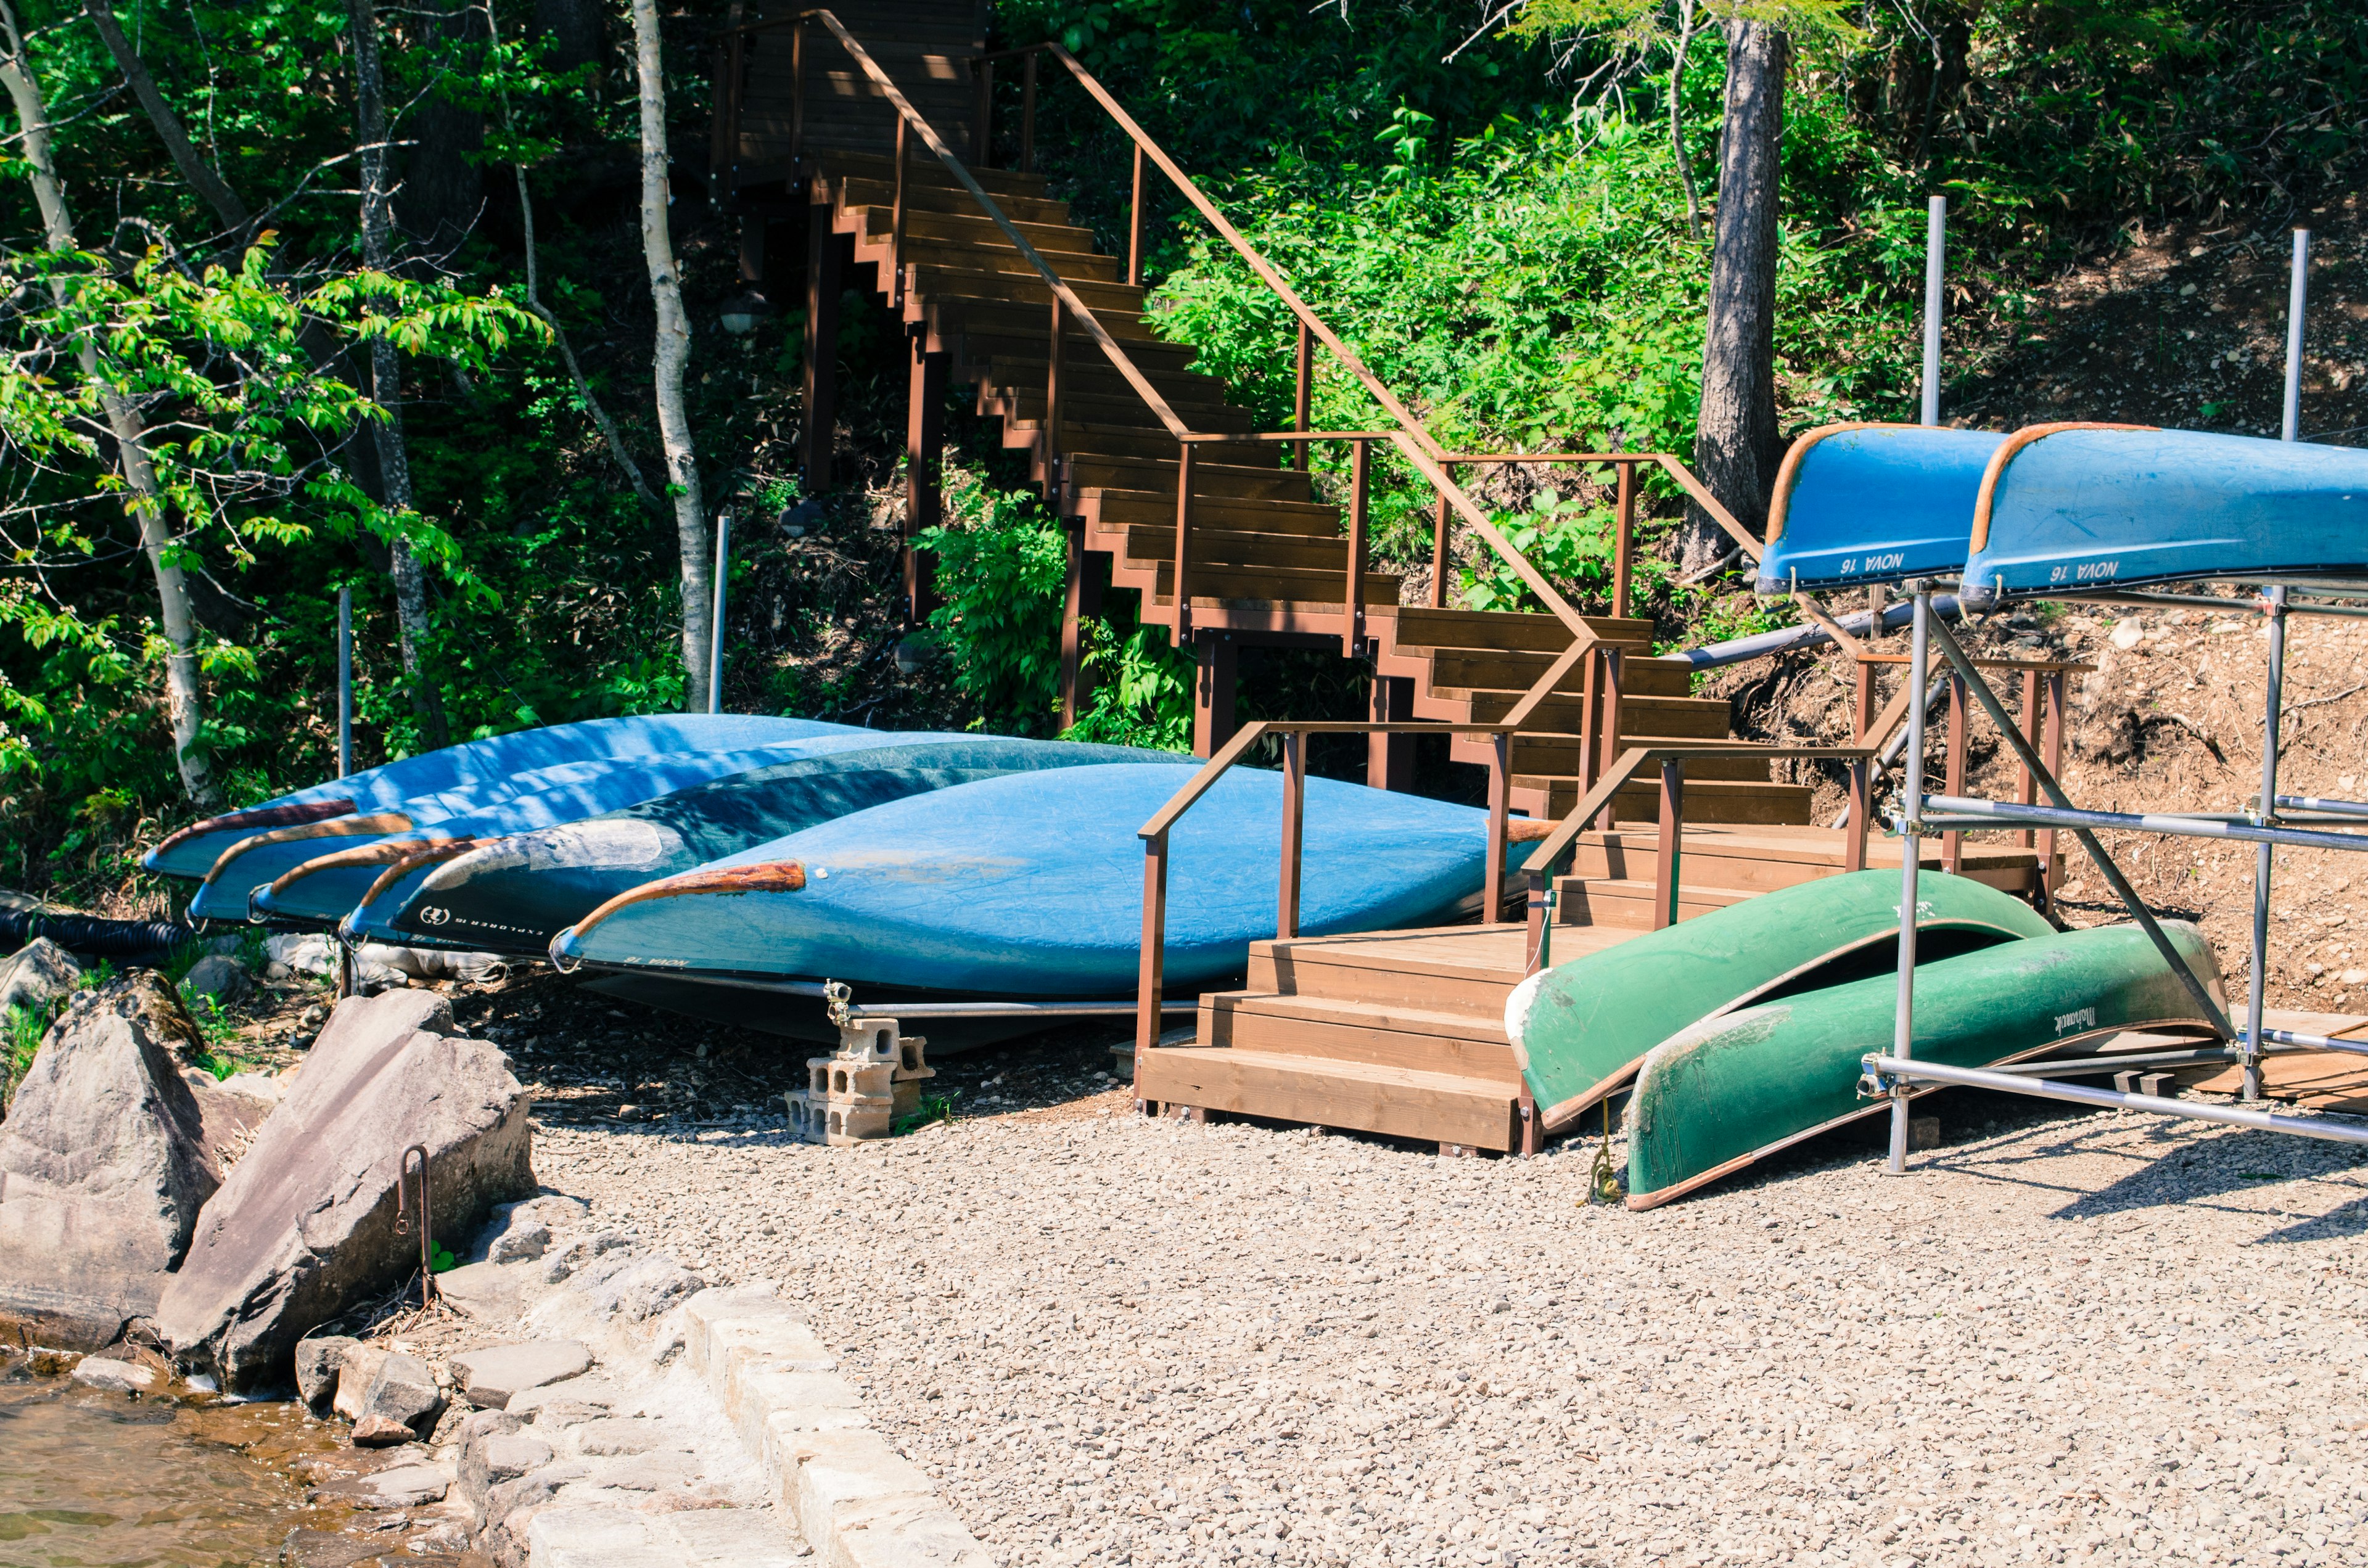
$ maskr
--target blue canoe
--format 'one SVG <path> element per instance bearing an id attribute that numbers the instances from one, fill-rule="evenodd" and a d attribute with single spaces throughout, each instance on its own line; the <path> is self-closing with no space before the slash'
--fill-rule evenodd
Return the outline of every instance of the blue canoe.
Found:
<path id="1" fill-rule="evenodd" d="M 226 850 L 188 907 L 194 916 L 232 919 L 256 915 L 284 926 L 330 929 L 361 900 L 381 870 L 399 857 L 436 845 L 549 828 L 784 761 L 863 748 L 880 739 L 879 732 L 837 728 L 831 733 L 745 749 L 667 755 L 631 761 L 565 765 L 507 781 L 405 801 L 386 812 L 281 830 Z"/>
<path id="2" fill-rule="evenodd" d="M 1811 430 L 1795 440 L 1781 465 L 1770 505 L 1767 546 L 1759 564 L 1757 592 L 1767 595 L 1894 583 L 1918 576 L 1954 576 L 1965 568 L 1975 510 L 1987 466 L 2009 437 L 2001 433 L 1886 424 L 1838 424 Z"/>
<path id="3" fill-rule="evenodd" d="M 571 762 L 616 761 L 685 751 L 736 749 L 849 731 L 852 726 L 760 716 L 652 715 L 592 721 L 517 732 L 406 758 L 188 825 L 171 835 L 142 858 L 144 869 L 193 881 L 204 877 L 224 848 L 257 833 L 385 809 L 410 799 Z"/>
<path id="4" fill-rule="evenodd" d="M 389 865 L 343 923 L 351 940 L 465 948 L 541 958 L 555 935 L 619 893 L 840 817 L 897 800 L 1010 774 L 1092 765 L 1177 763 L 1175 754 L 1115 746 L 1008 737 L 879 734 L 876 744 L 755 769 L 582 821 L 467 846 L 422 852 L 411 865 Z"/>
<path id="5" fill-rule="evenodd" d="M 873 807 L 617 896 L 553 939 L 551 956 L 563 966 L 723 976 L 828 978 L 868 985 L 1000 995 L 1111 996 L 1134 991 L 1142 932 L 1144 850 L 1136 832 L 1198 769 L 1178 765 L 1080 767 L 990 779 Z M 1316 778 L 1305 795 L 1301 930 L 1312 935 L 1436 924 L 1477 906 L 1486 855 L 1483 811 Z M 1250 942 L 1275 933 L 1282 780 L 1272 771 L 1237 769 L 1222 778 L 1171 831 L 1165 969 L 1171 986 L 1201 987 L 1244 971 Z"/>
<path id="6" fill-rule="evenodd" d="M 1978 505 L 1961 597 L 1969 608 L 1986 609 L 2004 599 L 2180 581 L 2356 585 L 2368 574 L 2368 450 L 2190 431 L 2039 425 L 2017 432 L 1994 469 Z"/>

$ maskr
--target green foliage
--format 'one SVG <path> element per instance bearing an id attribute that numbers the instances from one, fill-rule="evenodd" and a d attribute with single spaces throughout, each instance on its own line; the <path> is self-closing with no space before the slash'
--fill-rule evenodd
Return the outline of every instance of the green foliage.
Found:
<path id="1" fill-rule="evenodd" d="M 1068 548 L 1061 528 L 1028 493 L 991 491 L 975 472 L 956 469 L 948 475 L 944 506 L 951 522 L 917 535 L 916 547 L 935 556 L 937 588 L 944 602 L 928 617 L 931 632 L 951 661 L 955 685 L 982 714 L 977 725 L 1026 734 L 1049 733 L 1057 708 L 1060 675 L 1060 628 Z"/>
<path id="2" fill-rule="evenodd" d="M 0 1051 L 5 1051 L 5 1062 L 0 1062 L 0 1087 L 5 1087 L 7 1101 L 12 1102 L 39 1049 L 51 1020 L 41 1010 L 20 1005 L 12 1005 L 6 1010 L 5 1033 L 0 1033 Z M 6 1108 L 6 1103 L 0 1103 L 0 1112 Z"/>
<path id="3" fill-rule="evenodd" d="M 943 1092 L 921 1096 L 914 1112 L 894 1119 L 890 1136 L 902 1137 L 926 1127 L 938 1124 L 951 1126 L 956 1121 L 955 1103 L 961 1093 L 960 1089 L 951 1088 Z"/>
<path id="4" fill-rule="evenodd" d="M 1490 519 L 1520 554 L 1554 582 L 1608 593 L 1617 531 L 1617 514 L 1611 508 L 1588 506 L 1577 494 L 1566 498 L 1552 488 L 1540 488 L 1528 512 L 1499 512 Z M 1466 607 L 1482 610 L 1542 610 L 1545 608 L 1502 558 L 1486 550 L 1477 564 L 1460 568 L 1460 597 Z"/>
<path id="5" fill-rule="evenodd" d="M 1102 619 L 1087 622 L 1083 666 L 1093 686 L 1086 709 L 1063 738 L 1186 753 L 1191 750 L 1193 660 L 1173 649 L 1165 628 L 1138 626 L 1121 634 Z"/>
<path id="6" fill-rule="evenodd" d="M 459 1261 L 455 1255 L 441 1243 L 433 1243 L 430 1259 L 430 1272 L 438 1274 L 450 1271 L 459 1266 Z"/>

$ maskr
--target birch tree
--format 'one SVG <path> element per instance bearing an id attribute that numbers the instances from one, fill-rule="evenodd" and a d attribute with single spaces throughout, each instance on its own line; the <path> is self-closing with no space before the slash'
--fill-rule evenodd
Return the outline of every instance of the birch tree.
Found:
<path id="1" fill-rule="evenodd" d="M 394 264 L 391 187 L 387 161 L 389 144 L 374 0 L 352 0 L 350 10 L 361 182 L 360 228 L 365 266 L 376 273 L 392 273 Z M 399 535 L 390 540 L 390 568 L 397 611 L 401 663 L 424 744 L 432 750 L 450 744 L 440 695 L 424 667 L 428 613 L 424 570 L 406 540 Z M 402 421 L 400 366 L 395 345 L 382 335 L 371 338 L 368 360 L 371 399 L 384 413 L 371 426 L 381 484 L 381 505 L 401 515 L 415 510 L 415 499 Z"/>
<path id="2" fill-rule="evenodd" d="M 641 227 L 656 320 L 654 372 L 655 404 L 677 532 L 682 604 L 682 649 L 688 711 L 704 711 L 708 706 L 712 578 L 707 528 L 691 430 L 682 392 L 691 342 L 668 225 L 668 165 L 660 30 L 655 0 L 632 0 L 639 91 L 642 175 Z"/>
<path id="3" fill-rule="evenodd" d="M 127 510 L 134 521 L 157 589 L 165 641 L 167 705 L 177 773 L 192 803 L 203 809 L 220 804 L 220 790 L 201 743 L 204 715 L 196 616 L 187 578 L 168 524 L 166 501 L 151 456 L 139 408 L 123 389 L 108 378 L 90 334 L 75 336 L 74 356 L 81 376 L 97 393 L 129 500 Z M 46 245 L 53 254 L 78 251 L 70 210 L 54 161 L 51 123 L 13 6 L 0 0 L 0 30 L 5 32 L 0 74 L 19 119 L 22 156 L 43 222 Z M 51 290 L 63 306 L 65 284 L 53 278 Z"/>

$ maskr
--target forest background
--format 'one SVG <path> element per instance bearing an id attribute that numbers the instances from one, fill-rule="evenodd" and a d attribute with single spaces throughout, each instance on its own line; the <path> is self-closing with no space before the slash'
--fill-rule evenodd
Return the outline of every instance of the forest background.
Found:
<path id="1" fill-rule="evenodd" d="M 641 97 L 632 16 L 602 0 L 521 0 L 396 10 L 199 0 L 16 0 L 7 41 L 54 128 L 46 161 L 76 225 L 61 247 L 17 95 L 0 182 L 0 881 L 118 908 L 163 899 L 131 870 L 135 851 L 208 801 L 248 803 L 335 772 L 335 609 L 341 586 L 355 601 L 359 766 L 518 726 L 682 707 L 704 676 L 685 674 L 678 432 L 662 431 L 654 365 L 662 306 L 643 256 Z M 1059 38 L 1170 148 L 1374 369 L 1452 444 L 1695 449 L 1710 247 L 1688 199 L 1714 223 L 1726 48 L 1718 6 L 1535 0 L 1532 10 L 1360 0 L 1311 11 L 1299 0 L 999 0 L 998 42 Z M 1775 375 L 1783 433 L 1839 418 L 1913 418 L 1925 196 L 1952 198 L 1948 406 L 1970 409 L 2047 354 L 2060 278 L 2169 232 L 2226 246 L 2299 223 L 2349 222 L 2368 109 L 2368 11 L 2340 3 L 1868 0 L 1862 6 L 1744 6 L 1802 26 L 1786 74 Z M 714 210 L 704 170 L 711 45 L 730 10 L 705 1 L 656 12 L 688 363 L 681 384 L 699 493 L 739 519 L 726 644 L 725 706 L 878 724 L 1052 732 L 1062 541 L 982 421 L 950 409 L 950 522 L 931 540 L 947 603 L 918 635 L 896 619 L 902 358 L 876 301 L 850 293 L 837 345 L 850 482 L 808 501 L 794 479 L 802 317 L 742 297 L 736 222 Z M 1176 212 L 1158 213 L 1146 272 L 1166 324 L 1274 426 L 1289 416 L 1289 330 L 1269 296 Z M 1187 714 L 1178 660 L 1120 604 L 1088 641 L 1099 684 L 1083 734 L 1179 746 Z M 1518 481 L 1494 495 L 1520 544 L 1574 594 L 1601 605 L 1609 542 L 1600 490 Z M 1127 151 L 1083 102 L 1048 93 L 1037 139 L 1044 172 L 1115 249 L 1125 216 Z M 1690 643 L 1771 622 L 1732 574 L 1680 580 L 1674 501 L 1654 497 L 1643 589 L 1668 641 Z M 2113 347 L 2187 426 L 2261 430 L 2258 399 L 2189 392 L 2178 333 Z M 1309 716 L 1356 695 L 1339 663 L 1281 657 L 1245 676 L 1244 710 Z M 1376 552 L 1410 564 L 1428 553 L 1427 493 L 1406 474 L 1382 475 Z M 132 477 L 108 388 L 143 422 L 150 489 Z M 1477 607 L 1511 604 L 1516 586 L 1472 562 L 1455 590 Z M 1366 424 L 1360 392 L 1320 381 L 1317 424 Z M 192 620 L 172 626 L 156 585 L 179 572 Z M 153 95 L 186 127 L 181 157 L 158 132 Z M 176 767 L 176 679 L 195 693 Z"/>

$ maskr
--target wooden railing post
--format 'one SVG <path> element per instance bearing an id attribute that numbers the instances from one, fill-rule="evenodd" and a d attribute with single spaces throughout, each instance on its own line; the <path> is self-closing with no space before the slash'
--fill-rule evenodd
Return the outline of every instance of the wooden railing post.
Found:
<path id="1" fill-rule="evenodd" d="M 1282 756 L 1282 812 L 1277 938 L 1283 941 L 1296 937 L 1299 923 L 1305 783 L 1304 754 L 1305 735 L 1297 731 L 1286 731 L 1281 734 Z"/>
<path id="2" fill-rule="evenodd" d="M 805 53 L 803 44 L 806 25 L 801 19 L 791 29 L 792 101 L 790 140 L 790 156 L 792 168 L 797 176 L 803 177 L 803 137 L 805 99 Z"/>
<path id="3" fill-rule="evenodd" d="M 1526 910 L 1525 955 L 1524 974 L 1534 974 L 1550 961 L 1550 924 L 1554 911 L 1554 896 L 1552 890 L 1556 868 L 1551 867 L 1544 873 L 1525 870 L 1528 892 Z"/>
<path id="4" fill-rule="evenodd" d="M 1607 764 L 1620 754 L 1624 673 L 1624 650 L 1616 644 L 1604 648 L 1605 671 L 1600 738 L 1598 755 Z M 1615 805 L 1608 800 L 1602 812 L 1602 820 L 1608 827 L 1617 824 Z"/>
<path id="5" fill-rule="evenodd" d="M 1633 561 L 1635 501 L 1634 463 L 1623 461 L 1617 466 L 1617 534 L 1615 541 L 1611 595 L 1611 611 L 1613 618 L 1625 619 L 1629 613 Z"/>
<path id="6" fill-rule="evenodd" d="M 994 62 L 973 60 L 973 66 L 975 87 L 972 160 L 979 168 L 987 169 L 994 167 L 992 154 L 992 107 Z"/>
<path id="7" fill-rule="evenodd" d="M 1595 783 L 1607 756 L 1597 724 L 1598 707 L 1603 693 L 1602 676 L 1609 650 L 1600 643 L 1590 646 L 1583 656 L 1581 679 L 1580 711 L 1577 731 L 1580 740 L 1579 793 L 1583 796 Z"/>
<path id="8" fill-rule="evenodd" d="M 1451 524 L 1451 503 L 1443 491 L 1437 494 L 1435 506 L 1431 579 L 1429 598 L 1432 608 L 1446 608 L 1449 602 L 1446 580 L 1450 566 Z M 1453 474 L 1452 468 L 1442 468 L 1452 481 Z"/>
<path id="9" fill-rule="evenodd" d="M 1130 233 L 1127 280 L 1130 286 L 1140 286 L 1142 278 L 1143 245 L 1144 223 L 1144 159 L 1142 147 L 1138 144 L 1133 148 L 1132 194 L 1130 208 Z"/>
<path id="10" fill-rule="evenodd" d="M 1062 518 L 1063 528 L 1067 545 L 1067 553 L 1061 642 L 1060 695 L 1061 704 L 1061 726 L 1064 732 L 1075 725 L 1085 697 L 1082 658 L 1082 623 L 1086 611 L 1087 562 L 1084 520 Z"/>
<path id="11" fill-rule="evenodd" d="M 1508 842 L 1509 808 L 1509 732 L 1500 730 L 1491 737 L 1487 836 L 1487 860 L 1484 877 L 1482 922 L 1493 926 L 1503 923 L 1505 858 Z"/>
<path id="12" fill-rule="evenodd" d="M 1867 758 L 1851 759 L 1849 765 L 1849 820 L 1845 830 L 1844 871 L 1850 873 L 1864 870 L 1866 864 L 1866 845 L 1871 815 L 1871 769 Z"/>
<path id="13" fill-rule="evenodd" d="M 1311 428 L 1313 355 L 1313 337 L 1309 327 L 1303 322 L 1298 326 L 1295 368 L 1293 430 L 1303 432 Z M 1294 465 L 1299 472 L 1306 472 L 1310 465 L 1310 443 L 1304 440 L 1295 443 Z M 1137 156 L 1139 167 L 1141 154 L 1138 147 Z"/>
<path id="14" fill-rule="evenodd" d="M 2042 686 L 2040 671 L 2034 669 L 2022 671 L 2021 724 L 2021 732 L 2035 752 L 2042 741 L 2041 689 Z M 2026 806 L 2036 802 L 2036 780 L 2029 767 L 2018 757 L 2018 801 Z M 2036 831 L 2026 827 L 2016 834 L 2014 841 L 2025 847 L 2036 847 Z"/>
<path id="15" fill-rule="evenodd" d="M 1364 634 L 1371 443 L 1361 439 L 1352 442 L 1349 528 L 1347 549 L 1347 578 L 1344 603 L 1343 657 L 1357 658 L 1362 651 Z"/>
<path id="16" fill-rule="evenodd" d="M 1949 687 L 1950 707 L 1945 773 L 1945 792 L 1951 795 L 1963 795 L 1967 754 L 1968 693 L 1963 678 L 1952 674 Z M 1941 834 L 1941 869 L 1948 874 L 1958 874 L 1963 859 L 1963 833 L 1952 830 Z"/>
<path id="17" fill-rule="evenodd" d="M 1140 1085 L 1149 1052 L 1156 1047 L 1163 1017 L 1165 909 L 1167 871 L 1167 835 L 1164 831 L 1144 840 L 1145 854 L 1135 1055 L 1136 1083 Z"/>
<path id="18" fill-rule="evenodd" d="M 2060 670 L 2046 672 L 2044 750 L 2050 775 L 2062 778 L 2066 672 Z M 2053 881 L 2057 831 L 2049 828 L 2035 835 L 2043 895 L 2042 912 L 2050 911 L 2056 890 Z"/>
<path id="19" fill-rule="evenodd" d="M 1189 575 L 1192 491 L 1196 449 L 1194 442 L 1179 442 L 1176 532 L 1172 583 L 1175 613 L 1173 645 L 1180 653 L 1190 647 L 1191 628 Z"/>
<path id="20" fill-rule="evenodd" d="M 1020 142 L 1018 171 L 1024 175 L 1033 173 L 1034 124 L 1037 89 L 1038 56 L 1032 51 L 1023 57 L 1022 103 Z"/>
<path id="21" fill-rule="evenodd" d="M 891 259 L 894 278 L 890 290 L 892 309 L 902 312 L 905 300 L 905 266 L 904 259 L 906 216 L 905 192 L 907 174 L 909 124 L 900 111 L 896 116 L 894 143 L 895 166 L 892 204 Z"/>
<path id="22" fill-rule="evenodd" d="M 1063 410 L 1063 385 L 1066 328 L 1064 302 L 1057 292 L 1052 296 L 1047 381 L 1047 399 L 1044 417 L 1045 452 L 1044 494 L 1057 508 L 1061 502 L 1060 488 L 1061 435 Z"/>
<path id="23" fill-rule="evenodd" d="M 1663 759 L 1660 769 L 1658 843 L 1656 861 L 1656 902 L 1653 929 L 1661 929 L 1677 923 L 1680 916 L 1681 839 L 1683 777 L 1683 758 L 1675 756 Z"/>
<path id="24" fill-rule="evenodd" d="M 807 496 L 821 495 L 831 488 L 834 464 L 836 371 L 842 244 L 832 224 L 827 205 L 809 204 L 803 444 L 803 485 Z"/>

